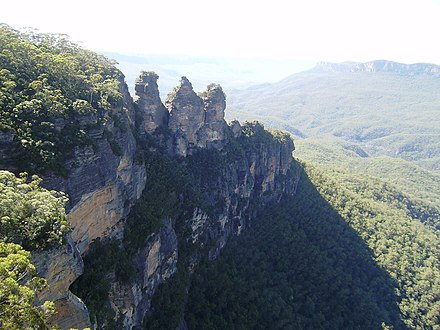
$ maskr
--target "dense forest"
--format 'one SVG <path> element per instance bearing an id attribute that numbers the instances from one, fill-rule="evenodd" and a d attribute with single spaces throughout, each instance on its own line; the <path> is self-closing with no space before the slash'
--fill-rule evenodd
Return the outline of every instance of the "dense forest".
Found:
<path id="1" fill-rule="evenodd" d="M 384 189 L 380 190 L 373 184 L 362 186 L 360 193 L 333 173 L 306 166 L 295 197 L 288 199 L 266 211 L 254 227 L 226 247 L 224 252 L 217 262 L 203 264 L 193 277 L 185 315 L 189 329 L 197 329 L 203 326 L 210 329 L 290 328 L 307 329 L 375 329 L 392 327 L 396 329 L 435 329 L 439 323 L 439 304 L 440 280 L 438 255 L 440 250 L 438 234 L 381 200 L 374 199 L 368 192 L 374 195 L 389 193 Z"/>
<path id="2" fill-rule="evenodd" d="M 111 104 L 118 102 L 121 98 L 118 86 L 123 77 L 120 71 L 115 68 L 113 62 L 103 56 L 84 49 L 73 43 L 66 36 L 28 32 L 19 32 L 2 23 L 0 27 L 0 129 L 5 137 L 0 142 L 11 148 L 4 161 L 23 170 L 31 170 L 39 173 L 50 170 L 65 175 L 65 160 L 70 157 L 73 147 L 91 143 L 87 129 L 106 121 Z"/>

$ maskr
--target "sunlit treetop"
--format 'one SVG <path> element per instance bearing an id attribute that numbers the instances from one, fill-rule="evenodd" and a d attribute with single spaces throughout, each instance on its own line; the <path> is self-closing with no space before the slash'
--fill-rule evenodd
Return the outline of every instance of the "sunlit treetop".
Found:
<path id="1" fill-rule="evenodd" d="M 114 62 L 103 56 L 82 48 L 72 42 L 65 35 L 40 34 L 33 31 L 23 32 L 17 31 L 4 24 L 0 24 L 0 134 L 8 134 L 13 137 L 14 155 L 10 160 L 12 165 L 29 164 L 33 171 L 53 170 L 61 172 L 63 162 L 74 146 L 88 143 L 87 127 L 79 125 L 82 117 L 93 116 L 92 122 L 98 124 L 104 120 L 107 112 L 121 100 L 119 86 L 123 78 L 122 73 L 114 66 Z"/>

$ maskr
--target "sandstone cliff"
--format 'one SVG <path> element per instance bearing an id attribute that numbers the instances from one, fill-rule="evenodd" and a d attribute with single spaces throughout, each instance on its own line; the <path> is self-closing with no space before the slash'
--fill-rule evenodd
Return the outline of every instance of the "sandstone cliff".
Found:
<path id="1" fill-rule="evenodd" d="M 211 84 L 206 91 L 198 95 L 194 92 L 188 79 L 183 77 L 180 83 L 168 97 L 166 105 L 170 113 L 167 127 L 155 126 L 154 131 L 161 127 L 167 134 L 166 149 L 176 167 L 181 167 L 192 176 L 192 185 L 201 194 L 196 201 L 190 201 L 192 192 L 179 192 L 173 188 L 169 191 L 170 197 L 178 193 L 176 205 L 177 211 L 173 216 L 162 219 L 162 228 L 146 236 L 144 245 L 136 250 L 131 258 L 136 271 L 134 277 L 129 281 L 120 281 L 114 272 L 109 275 L 112 283 L 109 292 L 107 305 L 113 312 L 119 326 L 129 329 L 142 325 L 146 318 L 154 317 L 154 306 L 151 301 L 158 288 L 178 271 L 191 272 L 200 258 L 215 259 L 232 235 L 237 235 L 251 224 L 256 215 L 269 203 L 278 201 L 284 194 L 294 194 L 297 176 L 292 169 L 292 152 L 294 148 L 292 140 L 285 134 L 274 135 L 268 132 L 258 123 L 249 123 L 242 126 L 237 121 L 227 125 L 224 119 L 224 113 L 226 105 L 224 93 L 219 85 Z M 138 80 L 137 89 L 156 95 L 143 95 L 143 99 L 156 100 L 150 103 L 150 109 L 162 110 L 157 88 L 147 89 L 139 86 L 149 79 L 144 78 L 141 84 Z M 147 173 L 146 187 L 153 185 L 156 178 L 154 173 Z M 145 157 L 153 158 L 161 151 L 157 150 Z M 139 127 L 149 127 L 143 121 Z M 156 194 L 154 189 L 148 193 Z M 182 257 L 182 245 L 185 251 Z M 154 118 L 154 113 L 147 118 Z"/>
<path id="2" fill-rule="evenodd" d="M 224 111 L 226 107 L 225 96 L 220 86 L 213 84 L 209 85 L 206 91 L 199 96 L 194 92 L 191 84 L 186 77 L 182 77 L 180 84 L 168 97 L 167 103 L 167 107 L 170 113 L 169 128 L 172 134 L 173 138 L 171 142 L 173 147 L 173 153 L 180 156 L 186 156 L 191 154 L 198 148 L 204 148 L 208 146 L 221 148 L 226 137 L 226 132 L 227 126 L 224 117 Z"/>
<path id="3" fill-rule="evenodd" d="M 150 133 L 148 134 L 153 134 L 158 127 L 166 127 L 168 124 L 169 113 L 161 101 L 157 83 L 158 76 L 153 72 L 143 72 L 136 81 L 135 86 L 136 95 L 140 98 L 137 100 L 138 110 L 138 114 L 140 118 L 141 125 L 140 130 L 140 134 Z"/>
<path id="4" fill-rule="evenodd" d="M 38 254 L 33 258 L 37 264 L 45 267 L 37 267 L 39 275 L 48 279 L 48 283 L 52 289 L 41 297 L 55 301 L 58 312 L 53 320 L 63 329 L 68 329 L 72 327 L 82 328 L 91 326 L 88 313 L 84 303 L 67 290 L 73 281 L 83 272 L 81 255 L 87 252 L 89 244 L 96 238 L 116 235 L 120 235 L 122 231 L 121 221 L 125 218 L 130 210 L 130 206 L 138 199 L 145 185 L 145 170 L 142 164 L 137 163 L 135 159 L 137 144 L 130 128 L 134 126 L 135 116 L 135 110 L 125 82 L 121 82 L 119 87 L 123 96 L 122 100 L 105 115 L 104 123 L 98 124 L 95 118 L 82 119 L 84 127 L 93 138 L 93 143 L 87 146 L 75 148 L 73 157 L 66 164 L 68 174 L 66 178 L 51 175 L 44 178 L 44 184 L 48 188 L 66 192 L 69 197 L 69 203 L 67 207 L 68 217 L 72 229 L 71 238 L 68 245 L 45 254 Z"/>
<path id="5" fill-rule="evenodd" d="M 137 102 L 133 102 L 125 83 L 121 80 L 119 88 L 123 98 L 98 122 L 95 116 L 78 117 L 78 122 L 93 140 L 90 144 L 76 147 L 66 163 L 67 177 L 49 174 L 44 177 L 44 184 L 48 188 L 66 192 L 70 198 L 67 210 L 72 229 L 66 245 L 46 252 L 34 253 L 33 258 L 40 276 L 46 277 L 51 288 L 38 298 L 54 300 L 59 313 L 53 319 L 62 329 L 109 326 L 109 317 L 120 327 L 130 329 L 140 326 L 154 314 L 153 297 L 162 283 L 167 282 L 178 270 L 191 273 L 201 258 L 215 259 L 232 235 L 237 235 L 251 224 L 257 213 L 269 203 L 278 201 L 284 194 L 294 194 L 296 176 L 292 169 L 293 141 L 286 135 L 272 135 L 257 123 L 241 125 L 236 121 L 228 125 L 224 119 L 226 104 L 225 95 L 219 85 L 211 84 L 199 96 L 193 91 L 191 83 L 185 77 L 169 96 L 165 106 L 161 101 L 157 85 L 157 75 L 143 71 L 136 83 Z M 175 200 L 175 212 L 159 219 L 159 226 L 141 238 L 141 245 L 134 248 L 127 240 L 127 222 L 133 206 L 143 193 L 158 180 L 157 173 L 148 172 L 146 164 L 162 153 L 191 179 L 192 192 L 166 191 L 165 199 Z M 83 301 L 70 292 L 69 288 L 84 270 L 83 258 L 89 254 L 90 244 L 97 239 L 104 242 L 111 240 L 128 256 L 126 260 L 136 272 L 122 281 L 115 272 L 110 270 L 103 275 L 109 284 L 104 306 L 112 312 L 105 318 L 99 318 L 95 309 L 92 320 Z M 7 143 L 9 135 L 2 134 L 1 141 Z M 131 230 L 137 231 L 136 224 Z"/>

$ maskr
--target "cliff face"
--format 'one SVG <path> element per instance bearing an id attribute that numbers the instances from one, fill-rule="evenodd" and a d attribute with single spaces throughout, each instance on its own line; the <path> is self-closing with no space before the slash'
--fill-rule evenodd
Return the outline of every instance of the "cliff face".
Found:
<path id="1" fill-rule="evenodd" d="M 237 235 L 251 224 L 257 213 L 269 203 L 278 201 L 283 195 L 294 193 L 297 176 L 292 171 L 292 153 L 294 148 L 292 140 L 287 135 L 273 136 L 257 123 L 242 125 L 235 121 L 229 127 L 224 120 L 225 96 L 220 86 L 213 84 L 209 85 L 206 91 L 198 95 L 193 90 L 190 82 L 184 76 L 180 83 L 169 96 L 166 104 L 170 113 L 166 146 L 171 157 L 188 170 L 193 178 L 193 185 L 201 191 L 201 199 L 189 209 L 173 217 L 164 219 L 161 229 L 147 238 L 144 246 L 135 253 L 133 260 L 136 270 L 136 277 L 128 282 L 114 280 L 109 293 L 109 304 L 124 328 L 130 329 L 140 325 L 154 310 L 152 298 L 159 286 L 177 272 L 181 246 L 186 244 L 187 264 L 183 262 L 179 265 L 189 271 L 196 267 L 198 259 L 205 254 L 210 260 L 215 259 L 232 235 Z M 162 111 L 157 89 L 148 90 L 158 95 L 144 95 L 144 99 L 157 100 L 149 107 Z M 183 194 L 179 197 L 184 205 L 189 197 Z M 137 86 L 138 90 L 147 90 L 138 82 Z M 141 123 L 139 127 L 147 127 L 146 123 Z M 151 178 L 147 178 L 147 188 Z M 165 128 L 157 125 L 155 129 Z M 150 80 L 144 76 L 143 81 Z"/>
<path id="2" fill-rule="evenodd" d="M 67 162 L 68 177 L 49 176 L 44 178 L 44 184 L 48 188 L 66 192 L 70 198 L 67 206 L 68 218 L 72 228 L 71 239 L 67 245 L 44 254 L 36 254 L 34 258 L 40 276 L 47 278 L 51 290 L 43 295 L 42 299 L 47 299 L 55 301 L 58 312 L 53 320 L 63 329 L 68 329 L 72 327 L 82 328 L 91 326 L 87 309 L 81 300 L 69 292 L 68 288 L 83 271 L 81 255 L 87 252 L 90 243 L 97 238 L 122 235 L 123 226 L 121 222 L 127 215 L 132 204 L 138 199 L 141 194 L 146 182 L 144 165 L 136 162 L 135 157 L 137 145 L 131 129 L 134 125 L 135 112 L 132 101 L 125 83 L 121 82 L 120 89 L 123 99 L 106 114 L 104 124 L 97 126 L 96 119 L 92 118 L 84 122 L 83 128 L 87 130 L 93 141 L 91 145 L 75 148 L 73 157 Z"/>
<path id="3" fill-rule="evenodd" d="M 130 282 L 114 281 L 109 296 L 109 304 L 125 328 L 130 329 L 140 325 L 156 311 L 152 299 L 160 285 L 166 281 L 177 272 L 192 272 L 201 258 L 215 259 L 231 237 L 240 233 L 251 225 L 256 216 L 269 203 L 277 202 L 282 196 L 294 193 L 297 177 L 292 169 L 292 158 L 293 144 L 290 138 L 282 141 L 276 139 L 258 124 L 249 124 L 242 127 L 240 136 L 220 150 L 215 148 L 194 150 L 192 154 L 182 160 L 179 155 L 179 164 L 183 164 L 192 175 L 193 183 L 200 193 L 199 199 L 191 204 L 190 209 L 182 207 L 175 217 L 163 219 L 162 229 L 148 237 L 144 247 L 137 251 L 133 259 L 137 274 Z M 184 194 L 179 197 L 184 205 L 190 196 Z M 182 257 L 182 245 L 185 251 Z"/>
<path id="4" fill-rule="evenodd" d="M 278 201 L 285 194 L 293 194 L 296 186 L 296 175 L 291 172 L 293 145 L 290 137 L 283 141 L 277 140 L 258 123 L 251 123 L 243 126 L 239 137 L 234 140 L 238 142 L 238 146 L 225 145 L 225 155 L 224 162 L 219 164 L 218 172 L 213 174 L 209 180 L 201 175 L 196 175 L 203 190 L 204 199 L 213 205 L 217 205 L 215 215 L 211 218 L 195 213 L 196 217 L 191 220 L 192 238 L 208 244 L 210 240 L 215 242 L 214 247 L 209 250 L 209 259 L 215 259 L 231 235 L 240 234 L 240 232 L 251 224 L 257 213 L 269 203 Z M 199 157 L 200 162 L 196 162 L 197 173 L 202 167 L 204 162 L 202 153 Z M 211 164 L 216 162 L 215 158 Z"/>
<path id="5" fill-rule="evenodd" d="M 70 198 L 67 211 L 72 230 L 66 245 L 47 252 L 35 254 L 33 259 L 41 276 L 47 278 L 51 289 L 40 296 L 41 300 L 50 299 L 56 302 L 58 313 L 53 319 L 62 329 L 90 327 L 96 320 L 91 321 L 85 304 L 69 291 L 69 287 L 84 270 L 82 256 L 87 255 L 91 242 L 98 238 L 105 240 L 111 238 L 123 246 L 125 221 L 134 203 L 154 178 L 147 174 L 142 158 L 142 148 L 149 148 L 155 153 L 161 153 L 157 147 L 145 146 L 145 140 L 155 140 L 164 147 L 169 157 L 188 170 L 200 192 L 199 204 L 192 204 L 191 208 L 174 217 L 163 217 L 160 229 L 143 238 L 144 245 L 129 255 L 137 273 L 128 281 L 119 281 L 114 274 L 107 274 L 110 286 L 106 303 L 113 312 L 120 325 L 128 329 L 141 325 L 154 309 L 152 298 L 159 286 L 176 273 L 182 244 L 190 244 L 188 263 L 181 266 L 191 272 L 203 255 L 215 259 L 230 237 L 238 234 L 252 223 L 253 218 L 266 204 L 278 201 L 283 195 L 294 193 L 296 176 L 291 172 L 293 143 L 287 136 L 273 136 L 257 124 L 242 125 L 235 121 L 229 127 L 224 120 L 225 96 L 219 85 L 212 84 L 198 96 L 193 90 L 190 82 L 184 77 L 163 106 L 157 86 L 157 75 L 143 72 L 136 83 L 137 103 L 133 102 L 124 83 L 119 84 L 123 99 L 107 113 L 104 122 L 98 125 L 95 118 L 81 118 L 83 127 L 93 139 L 90 145 L 76 148 L 72 157 L 67 162 L 68 177 L 63 178 L 51 175 L 44 178 L 46 187 L 66 192 Z M 183 206 L 189 196 L 173 196 Z M 2 136 L 2 142 L 10 137 Z M 138 132 L 137 140 L 133 132 Z"/>

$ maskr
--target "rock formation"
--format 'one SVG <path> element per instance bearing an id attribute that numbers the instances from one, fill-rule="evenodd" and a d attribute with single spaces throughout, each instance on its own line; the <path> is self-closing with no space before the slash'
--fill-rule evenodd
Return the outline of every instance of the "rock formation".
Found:
<path id="1" fill-rule="evenodd" d="M 156 74 L 143 72 L 136 83 L 137 103 L 132 101 L 125 83 L 121 82 L 120 89 L 122 100 L 109 111 L 101 124 L 90 125 L 88 118 L 83 125 L 93 140 L 93 144 L 75 148 L 72 157 L 66 162 L 67 178 L 48 174 L 43 181 L 47 188 L 66 192 L 70 199 L 67 210 L 72 229 L 67 245 L 46 252 L 34 254 L 33 259 L 40 275 L 47 278 L 51 289 L 38 298 L 54 300 L 59 311 L 53 320 L 63 329 L 91 327 L 93 323 L 84 304 L 67 289 L 83 271 L 82 257 L 88 253 L 89 245 L 97 238 L 104 240 L 111 237 L 122 243 L 125 221 L 135 201 L 140 197 L 144 187 L 149 185 L 151 177 L 147 177 L 142 158 L 136 157 L 146 146 L 147 140 L 157 139 L 157 130 L 161 131 L 163 141 L 159 141 L 173 159 L 180 161 L 194 157 L 193 162 L 201 161 L 200 168 L 210 156 L 202 154 L 200 150 L 211 150 L 215 156 L 225 160 L 208 181 L 203 175 L 194 174 L 194 180 L 203 190 L 204 205 L 195 205 L 184 224 L 189 230 L 188 237 L 180 238 L 200 247 L 212 259 L 216 258 L 230 237 L 238 234 L 251 224 L 257 213 L 268 203 L 277 201 L 285 194 L 294 194 L 296 176 L 291 173 L 293 144 L 290 138 L 277 139 L 257 124 L 241 125 L 235 121 L 229 127 L 224 120 L 225 96 L 220 85 L 210 84 L 206 91 L 198 95 L 194 92 L 191 84 L 185 77 L 169 96 L 165 108 L 160 99 Z M 134 279 L 129 282 L 118 282 L 114 275 L 110 274 L 111 285 L 107 303 L 127 330 L 140 326 L 151 308 L 152 298 L 158 287 L 175 273 L 179 256 L 179 239 L 176 230 L 176 218 L 164 218 L 160 230 L 144 238 L 145 245 L 134 253 L 131 260 L 137 271 Z M 11 135 L 1 132 L 0 143 L 7 143 Z M 197 262 L 198 257 L 196 252 L 192 257 L 192 268 Z M 133 136 L 137 128 L 139 136 Z M 209 173 L 210 168 L 201 168 Z"/>
<path id="2" fill-rule="evenodd" d="M 214 147 L 221 148 L 222 142 L 226 137 L 226 123 L 224 119 L 224 111 L 226 106 L 224 93 L 219 85 L 212 84 L 208 86 L 207 90 L 199 96 L 194 92 L 191 84 L 186 77 L 182 77 L 180 84 L 169 96 L 166 104 L 170 113 L 169 128 L 173 136 L 173 153 L 180 156 L 186 156 L 192 154 L 197 148 Z"/>
<path id="3" fill-rule="evenodd" d="M 47 188 L 66 192 L 70 198 L 67 207 L 68 217 L 72 230 L 71 234 L 72 242 L 68 247 L 68 251 L 54 252 L 47 254 L 39 254 L 39 258 L 34 258 L 38 264 L 47 264 L 47 267 L 37 267 L 40 276 L 48 278 L 48 284 L 52 287 L 63 287 L 64 290 L 52 290 L 43 297 L 55 301 L 59 313 L 55 316 L 55 320 L 62 329 L 69 329 L 73 327 L 82 328 L 91 326 L 86 307 L 81 301 L 67 290 L 72 283 L 82 272 L 80 264 L 75 263 L 82 263 L 80 256 L 87 252 L 89 245 L 94 239 L 121 235 L 123 228 L 120 224 L 129 212 L 131 205 L 138 199 L 141 194 L 146 182 L 144 165 L 135 161 L 137 146 L 135 138 L 131 132 L 130 127 L 134 125 L 135 111 L 125 83 L 121 83 L 120 90 L 124 96 L 122 101 L 108 113 L 105 122 L 105 126 L 91 126 L 88 133 L 94 138 L 93 146 L 77 147 L 74 151 L 74 156 L 67 162 L 68 176 L 64 178 L 52 175 L 44 177 L 44 184 Z M 68 276 L 64 276 L 66 265 L 69 257 L 71 261 L 71 268 L 77 270 L 70 272 Z M 117 154 L 113 148 L 114 144 L 120 147 L 121 153 Z M 78 317 L 72 318 L 72 313 Z"/>
<path id="4" fill-rule="evenodd" d="M 157 82 L 158 76 L 153 72 L 142 72 L 135 84 L 135 90 L 136 94 L 139 98 L 137 102 L 140 117 L 141 117 L 140 133 L 143 134 L 147 133 L 152 134 L 159 127 L 166 127 L 168 123 L 169 113 L 162 103 L 160 97 Z"/>
<path id="5" fill-rule="evenodd" d="M 204 125 L 198 133 L 199 146 L 204 147 L 210 147 L 221 148 L 226 137 L 227 124 L 224 119 L 225 115 L 226 101 L 225 95 L 220 85 L 216 84 L 211 84 L 207 86 L 206 91 L 201 94 L 202 99 L 204 103 L 205 117 Z"/>

